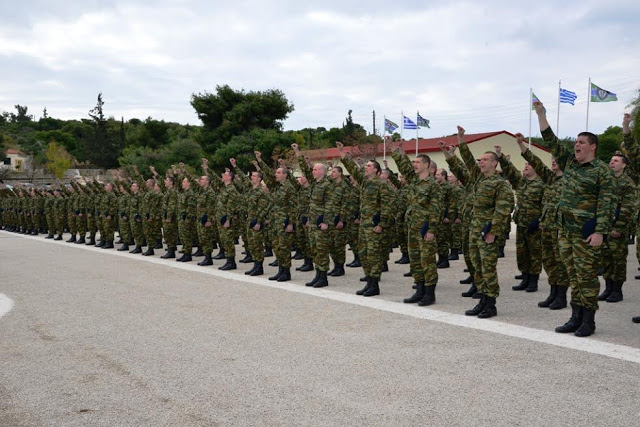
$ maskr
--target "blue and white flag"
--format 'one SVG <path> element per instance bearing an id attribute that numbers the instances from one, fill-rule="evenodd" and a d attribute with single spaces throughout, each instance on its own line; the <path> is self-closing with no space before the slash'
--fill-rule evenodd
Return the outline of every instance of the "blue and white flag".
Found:
<path id="1" fill-rule="evenodd" d="M 409 118 L 403 115 L 403 128 L 411 130 L 412 129 L 418 129 L 418 126 Z"/>
<path id="2" fill-rule="evenodd" d="M 423 127 L 430 128 L 429 120 L 422 117 L 418 111 L 417 116 L 417 124 L 419 127 Z"/>
<path id="3" fill-rule="evenodd" d="M 390 134 L 391 134 L 399 127 L 397 124 L 390 120 L 386 118 L 384 120 L 385 131 Z"/>
<path id="4" fill-rule="evenodd" d="M 577 97 L 576 93 L 565 89 L 560 88 L 559 97 L 561 103 L 568 103 L 572 105 L 576 105 L 574 103 Z"/>

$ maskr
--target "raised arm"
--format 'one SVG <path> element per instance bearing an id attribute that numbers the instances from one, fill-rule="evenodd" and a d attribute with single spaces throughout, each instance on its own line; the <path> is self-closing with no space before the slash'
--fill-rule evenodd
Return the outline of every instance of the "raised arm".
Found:
<path id="1" fill-rule="evenodd" d="M 462 159 L 464 163 L 467 167 L 471 180 L 475 180 L 481 173 L 480 169 L 476 162 L 475 158 L 469 149 L 463 138 L 465 131 L 465 129 L 460 126 L 457 126 L 458 131 L 457 136 L 460 153 Z"/>
<path id="2" fill-rule="evenodd" d="M 567 147 L 562 144 L 553 132 L 546 117 L 546 112 L 542 103 L 538 101 L 533 103 L 538 119 L 541 132 L 543 138 L 549 145 L 559 168 L 563 171 L 566 167 L 568 162 L 573 154 Z"/>

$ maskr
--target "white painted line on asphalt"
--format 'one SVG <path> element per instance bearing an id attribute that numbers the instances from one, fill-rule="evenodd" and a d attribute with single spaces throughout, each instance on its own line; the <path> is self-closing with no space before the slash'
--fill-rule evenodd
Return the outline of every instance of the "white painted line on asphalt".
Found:
<path id="1" fill-rule="evenodd" d="M 12 299 L 3 294 L 0 294 L 0 318 L 1 318 L 9 312 L 13 307 L 14 303 Z"/>
<path id="2" fill-rule="evenodd" d="M 259 277 L 246 276 L 242 273 L 217 270 L 217 267 L 204 267 L 198 266 L 194 263 L 179 263 L 174 260 L 166 260 L 155 257 L 148 257 L 83 245 L 67 244 L 63 241 L 45 240 L 41 237 L 22 235 L 15 235 L 25 238 L 36 240 L 40 242 L 57 244 L 69 248 L 79 248 L 114 256 L 120 256 L 128 258 L 213 276 L 225 279 L 258 285 L 312 296 L 383 311 L 441 323 L 493 333 L 595 354 L 640 364 L 640 349 L 628 346 L 604 342 L 591 338 L 579 338 L 572 335 L 560 334 L 550 331 L 531 328 L 505 323 L 495 320 L 484 320 L 469 316 L 439 311 L 435 309 L 409 305 L 397 302 L 359 296 L 331 290 L 326 288 L 317 289 L 308 287 L 294 282 L 275 282 Z"/>

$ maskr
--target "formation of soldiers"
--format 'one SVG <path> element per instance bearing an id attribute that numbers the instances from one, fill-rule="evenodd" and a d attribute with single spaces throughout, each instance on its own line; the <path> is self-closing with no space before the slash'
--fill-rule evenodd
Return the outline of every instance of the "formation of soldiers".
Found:
<path id="1" fill-rule="evenodd" d="M 36 235 L 44 232 L 47 239 L 62 240 L 65 232 L 72 234 L 67 242 L 109 248 L 152 257 L 159 248 L 167 251 L 160 257 L 188 263 L 201 256 L 200 266 L 211 266 L 214 260 L 225 260 L 220 270 L 236 270 L 236 246 L 242 242 L 244 258 L 238 262 L 254 264 L 245 274 L 255 276 L 265 275 L 264 257 L 276 256 L 270 265 L 278 269 L 268 280 L 291 281 L 292 259 L 304 261 L 296 270 L 316 274 L 305 286 L 317 288 L 329 286 L 329 277 L 345 275 L 347 246 L 354 254 L 348 267 L 363 267 L 362 287 L 356 294 L 368 297 L 379 295 L 381 276 L 387 269 L 393 247 L 400 247 L 399 264 L 408 264 L 415 292 L 403 302 L 425 306 L 435 304 L 438 271 L 463 254 L 469 276 L 459 282 L 471 286 L 462 296 L 480 300 L 465 315 L 487 318 L 497 315 L 496 303 L 500 293 L 496 268 L 514 219 L 520 284 L 513 285 L 513 291 L 536 292 L 543 267 L 549 277 L 550 293 L 538 306 L 555 310 L 567 307 L 567 290 L 571 288 L 571 319 L 555 331 L 585 336 L 593 334 L 598 300 L 613 303 L 623 300 L 629 235 L 634 235 L 638 217 L 637 186 L 640 175 L 640 147 L 631 135 L 629 114 L 623 120 L 624 143 L 608 164 L 594 158 L 598 139 L 587 131 L 580 134 L 572 151 L 560 143 L 549 127 L 541 103 L 535 104 L 543 137 L 550 145 L 554 160 L 548 167 L 528 148 L 521 133 L 515 139 L 527 164 L 522 172 L 517 170 L 500 148 L 474 156 L 464 140 L 464 129 L 458 126 L 458 145 L 440 144 L 451 172 L 439 167 L 425 154 L 410 160 L 399 145 L 388 141 L 400 175 L 374 160 L 353 159 L 342 143 L 336 142 L 343 167 L 329 163 L 311 163 L 293 143 L 297 165 L 288 165 L 281 158 L 274 169 L 255 151 L 254 172 L 244 173 L 233 158 L 223 174 L 213 174 L 204 158 L 201 177 L 190 174 L 183 164 L 172 166 L 163 177 L 150 167 L 152 177 L 146 180 L 136 168 L 130 177 L 119 171 L 108 182 L 86 181 L 41 188 L 0 188 L 0 224 L 4 230 Z M 599 273 L 605 280 L 605 290 L 600 294 Z M 113 242 L 117 230 L 120 241 Z M 640 324 L 640 315 L 632 320 Z M 295 178 L 293 167 L 300 171 Z"/>

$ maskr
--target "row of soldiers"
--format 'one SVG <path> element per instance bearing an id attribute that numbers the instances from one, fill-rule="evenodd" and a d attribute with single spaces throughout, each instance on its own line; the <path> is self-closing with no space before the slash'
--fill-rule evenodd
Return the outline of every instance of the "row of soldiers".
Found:
<path id="1" fill-rule="evenodd" d="M 434 304 L 438 268 L 445 268 L 463 252 L 469 276 L 460 282 L 472 285 L 462 296 L 480 299 L 480 303 L 465 313 L 483 318 L 496 316 L 499 291 L 496 269 L 497 258 L 504 256 L 504 245 L 510 229 L 512 211 L 516 229 L 517 259 L 521 282 L 512 289 L 536 292 L 542 266 L 549 276 L 550 294 L 539 306 L 560 309 L 566 307 L 571 274 L 563 261 L 561 235 L 567 229 L 590 227 L 593 212 L 578 203 L 580 216 L 563 208 L 562 197 L 569 197 L 561 165 L 555 158 L 550 169 L 526 147 L 520 134 L 516 140 L 527 163 L 522 172 L 516 170 L 498 146 L 476 159 L 464 142 L 464 129 L 458 127 L 458 147 L 441 145 L 451 172 L 439 167 L 426 155 L 418 155 L 412 162 L 397 145 L 390 144 L 401 175 L 397 176 L 374 160 L 363 164 L 353 159 L 342 143 L 337 143 L 343 167 L 318 163 L 313 165 L 300 151 L 296 143 L 292 145 L 301 174 L 297 179 L 282 159 L 274 169 L 265 163 L 260 152 L 255 152 L 254 171 L 247 175 L 230 158 L 230 168 L 220 175 L 213 174 L 203 158 L 201 177 L 191 176 L 182 164 L 160 177 L 152 166 L 152 178 L 145 180 L 137 169 L 129 179 L 119 172 L 112 182 L 62 185 L 46 190 L 2 189 L 2 227 L 35 234 L 46 228 L 49 238 L 61 239 L 65 228 L 73 234 L 69 242 L 93 244 L 113 249 L 114 231 L 119 230 L 123 249 L 148 256 L 167 244 L 163 258 L 175 258 L 178 244 L 182 244 L 180 262 L 192 262 L 192 256 L 205 256 L 199 265 L 213 265 L 213 259 L 227 259 L 221 270 L 235 269 L 235 245 L 241 238 L 246 255 L 242 261 L 255 263 L 246 275 L 264 275 L 263 258 L 274 249 L 278 271 L 269 280 L 290 281 L 292 248 L 296 250 L 295 259 L 305 259 L 299 271 L 317 270 L 315 277 L 305 285 L 316 287 L 328 286 L 328 276 L 344 276 L 347 245 L 355 252 L 351 267 L 363 267 L 365 285 L 357 294 L 367 296 L 380 294 L 380 274 L 388 269 L 390 248 L 400 246 L 402 255 L 397 264 L 409 264 L 416 292 L 404 302 L 428 305 Z M 597 300 L 622 301 L 622 284 L 626 279 L 627 237 L 637 212 L 635 162 L 620 154 L 616 155 L 597 182 L 587 182 L 589 191 L 605 191 L 596 209 L 605 219 L 594 222 L 609 237 L 596 263 L 603 268 L 606 290 L 593 301 L 593 279 L 588 289 L 572 289 L 572 304 L 595 313 Z M 623 149 L 632 159 L 637 146 L 627 130 Z M 590 314 L 581 333 L 590 335 L 596 327 Z M 551 134 L 545 136 L 560 154 L 562 147 Z M 211 253 L 219 244 L 221 250 L 214 258 Z M 329 270 L 331 258 L 335 268 Z M 99 230 L 100 241 L 94 241 Z M 454 155 L 459 146 L 460 157 Z"/>

